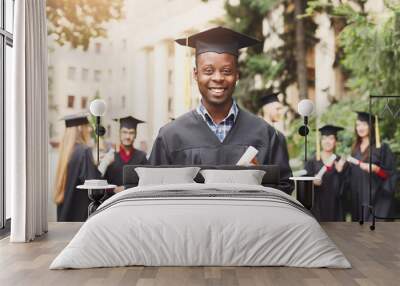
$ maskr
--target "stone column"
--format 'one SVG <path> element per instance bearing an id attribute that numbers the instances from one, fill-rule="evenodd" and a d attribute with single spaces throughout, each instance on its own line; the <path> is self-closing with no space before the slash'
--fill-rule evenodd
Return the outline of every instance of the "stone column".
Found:
<path id="1" fill-rule="evenodd" d="M 153 68 L 153 80 L 152 87 L 153 85 L 152 104 L 153 130 L 152 129 L 153 140 L 155 139 L 158 133 L 160 128 L 168 122 L 168 47 L 167 42 L 163 41 L 156 44 L 153 51 L 154 61 L 152 66 Z"/>
<path id="2" fill-rule="evenodd" d="M 150 50 L 144 48 L 136 51 L 133 57 L 133 65 L 130 67 L 134 69 L 131 80 L 132 84 L 133 96 L 128 96 L 127 99 L 128 110 L 132 110 L 132 115 L 147 122 L 144 124 L 139 124 L 137 130 L 137 137 L 135 141 L 135 148 L 143 149 L 140 142 L 147 142 L 142 144 L 151 145 L 152 138 L 150 130 L 152 123 L 152 115 L 149 110 L 151 95 L 150 91 L 149 72 L 151 69 L 149 59 Z"/>
<path id="3" fill-rule="evenodd" d="M 319 25 L 315 35 L 321 40 L 315 47 L 315 95 L 316 111 L 317 115 L 321 115 L 330 104 L 329 95 L 335 95 L 335 74 L 333 66 L 335 58 L 335 39 L 334 32 L 330 25 L 330 20 L 326 14 L 323 14 L 316 17 L 316 21 Z"/>
<path id="4" fill-rule="evenodd" d="M 186 106 L 185 97 L 185 87 L 184 89 L 185 81 L 185 74 L 187 71 L 185 70 L 186 56 L 186 47 L 181 46 L 175 43 L 174 66 L 174 117 L 178 117 L 188 111 L 188 106 Z"/>

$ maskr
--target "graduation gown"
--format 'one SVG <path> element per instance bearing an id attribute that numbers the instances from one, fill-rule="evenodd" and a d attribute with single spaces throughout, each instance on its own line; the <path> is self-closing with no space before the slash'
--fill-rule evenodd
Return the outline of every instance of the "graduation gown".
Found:
<path id="1" fill-rule="evenodd" d="M 390 148 L 387 144 L 383 143 L 379 149 L 372 145 L 372 157 L 371 162 L 377 165 L 385 171 L 387 177 L 382 177 L 375 173 L 371 173 L 372 178 L 371 191 L 372 199 L 370 204 L 369 198 L 369 173 L 361 169 L 358 165 L 350 164 L 349 182 L 351 193 L 351 202 L 350 211 L 352 215 L 352 220 L 357 221 L 360 219 L 361 205 L 367 205 L 371 204 L 375 206 L 375 215 L 382 217 L 388 217 L 393 200 L 397 177 L 395 158 Z M 366 163 L 369 163 L 369 155 L 364 157 L 361 151 L 358 147 L 352 155 L 353 157 Z M 367 206 L 364 209 L 364 220 L 370 219 L 370 217 Z"/>
<path id="2" fill-rule="evenodd" d="M 293 183 L 288 179 L 292 174 L 289 161 L 285 137 L 279 136 L 275 129 L 262 119 L 240 108 L 234 124 L 222 143 L 220 141 L 200 115 L 194 109 L 162 127 L 154 143 L 152 151 L 148 162 L 153 165 L 235 165 L 240 158 L 249 146 L 253 146 L 259 151 L 256 158 L 259 163 L 263 165 L 275 164 L 280 166 L 280 182 L 279 189 L 289 194 L 293 191 Z"/>
<path id="3" fill-rule="evenodd" d="M 109 184 L 113 184 L 118 186 L 122 186 L 123 184 L 123 169 L 124 165 L 146 165 L 147 163 L 146 153 L 137 149 L 133 149 L 133 154 L 130 160 L 126 163 L 123 161 L 119 153 L 120 152 L 115 152 L 114 155 L 114 162 L 108 166 L 108 167 L 105 174 L 105 180 L 106 178 Z"/>
<path id="4" fill-rule="evenodd" d="M 322 182 L 320 186 L 314 186 L 314 199 L 313 206 L 311 211 L 318 221 L 344 221 L 344 216 L 342 204 L 342 196 L 344 184 L 344 169 L 340 174 L 332 164 L 332 168 L 326 171 L 322 178 Z M 325 164 L 321 160 L 317 160 L 315 157 L 305 163 L 305 167 L 308 176 L 315 176 Z M 340 157 L 335 160 L 338 161 Z"/>
<path id="5" fill-rule="evenodd" d="M 86 220 L 88 216 L 88 206 L 90 202 L 88 195 L 87 190 L 82 190 L 76 189 L 76 186 L 84 184 L 85 179 L 97 179 L 101 178 L 101 175 L 94 163 L 93 158 L 92 149 L 86 145 L 82 144 L 76 144 L 73 151 L 67 166 L 67 176 L 63 203 L 57 205 L 57 220 L 60 221 L 81 222 Z"/>

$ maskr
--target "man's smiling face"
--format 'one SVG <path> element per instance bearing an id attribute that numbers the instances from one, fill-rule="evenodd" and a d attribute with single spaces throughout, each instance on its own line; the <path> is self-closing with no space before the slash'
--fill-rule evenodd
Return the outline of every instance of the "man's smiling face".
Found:
<path id="1" fill-rule="evenodd" d="M 205 52 L 197 56 L 196 61 L 196 67 L 194 71 L 195 78 L 197 82 L 203 100 L 206 104 L 216 106 L 225 104 L 231 101 L 232 95 L 234 91 L 236 82 L 238 79 L 238 75 L 237 58 L 233 55 L 226 53 Z"/>

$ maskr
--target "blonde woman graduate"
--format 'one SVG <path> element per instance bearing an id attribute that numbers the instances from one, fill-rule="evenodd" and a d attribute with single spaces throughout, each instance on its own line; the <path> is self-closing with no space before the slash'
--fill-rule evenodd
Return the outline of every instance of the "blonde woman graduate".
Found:
<path id="1" fill-rule="evenodd" d="M 97 179 L 102 177 L 97 168 L 93 159 L 92 149 L 89 145 L 91 138 L 92 129 L 87 118 L 86 114 L 75 114 L 63 118 L 65 122 L 66 126 L 65 132 L 60 147 L 60 155 L 57 168 L 54 200 L 57 205 L 57 221 L 85 221 L 88 216 L 88 206 L 90 202 L 86 191 L 76 189 L 77 185 L 83 185 L 86 179 Z"/>

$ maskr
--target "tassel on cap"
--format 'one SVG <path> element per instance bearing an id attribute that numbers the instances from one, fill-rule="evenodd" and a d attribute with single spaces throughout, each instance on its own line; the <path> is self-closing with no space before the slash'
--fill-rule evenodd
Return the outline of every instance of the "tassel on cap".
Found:
<path id="1" fill-rule="evenodd" d="M 381 143 L 380 132 L 379 127 L 378 116 L 375 115 L 375 132 L 376 148 L 381 148 Z"/>
<path id="2" fill-rule="evenodd" d="M 185 75 L 184 82 L 184 91 L 185 105 L 189 110 L 192 106 L 191 97 L 191 52 L 189 48 L 189 39 L 187 36 L 186 41 L 186 46 L 185 67 L 184 71 Z"/>

